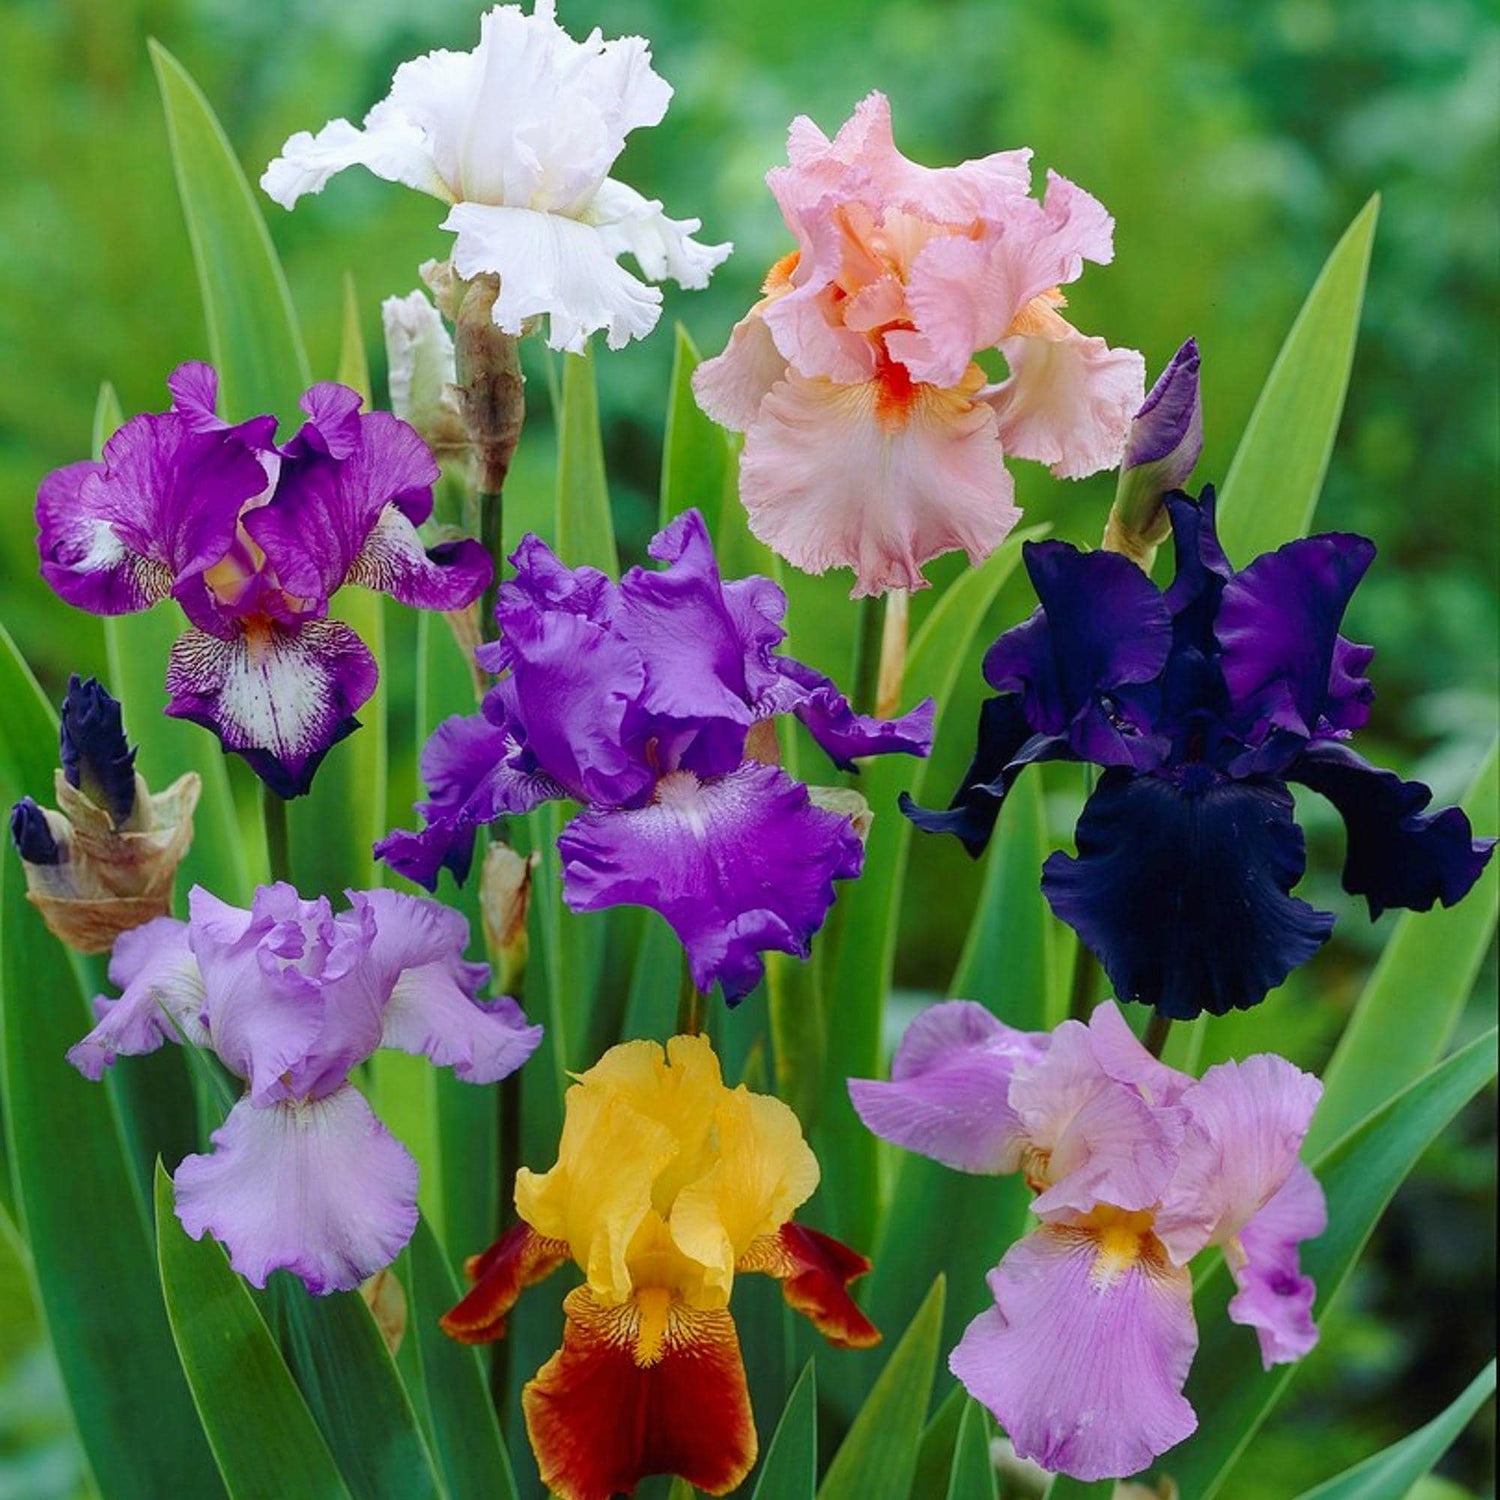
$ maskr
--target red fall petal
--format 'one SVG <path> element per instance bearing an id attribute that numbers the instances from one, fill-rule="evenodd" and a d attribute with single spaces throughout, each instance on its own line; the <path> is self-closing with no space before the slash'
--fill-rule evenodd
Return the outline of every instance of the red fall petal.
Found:
<path id="1" fill-rule="evenodd" d="M 838 1347 L 865 1348 L 880 1342 L 881 1335 L 848 1294 L 846 1285 L 871 1270 L 871 1261 L 837 1240 L 818 1231 L 787 1222 L 776 1235 L 765 1235 L 754 1241 L 736 1266 L 739 1271 L 761 1271 L 782 1281 L 786 1303 L 809 1318 L 828 1340 Z"/>
<path id="2" fill-rule="evenodd" d="M 641 1478 L 658 1473 L 678 1475 L 709 1495 L 724 1495 L 741 1483 L 756 1461 L 757 1441 L 735 1326 L 727 1310 L 695 1311 L 673 1301 L 667 1316 L 664 1338 L 643 1339 L 641 1311 L 635 1301 L 618 1308 L 603 1308 L 586 1285 L 571 1292 L 563 1303 L 567 1316 L 563 1346 L 524 1389 L 522 1400 L 527 1427 L 543 1481 L 563 1500 L 607 1500 L 616 1493 L 630 1493 Z M 637 1350 L 649 1347 L 656 1356 L 650 1364 L 637 1363 Z"/>
<path id="3" fill-rule="evenodd" d="M 451 1338 L 469 1344 L 488 1342 L 503 1337 L 506 1317 L 524 1288 L 541 1280 L 569 1259 L 569 1247 L 565 1241 L 545 1238 L 523 1221 L 513 1226 L 483 1253 L 468 1260 L 464 1271 L 475 1284 L 468 1294 L 440 1320 L 440 1325 Z"/>

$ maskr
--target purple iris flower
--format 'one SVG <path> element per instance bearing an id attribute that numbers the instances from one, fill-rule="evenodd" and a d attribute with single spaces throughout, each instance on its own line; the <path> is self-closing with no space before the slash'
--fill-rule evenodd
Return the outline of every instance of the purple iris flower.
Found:
<path id="1" fill-rule="evenodd" d="M 931 746 L 932 700 L 894 721 L 857 716 L 829 678 L 774 651 L 784 637 L 785 595 L 765 577 L 722 582 L 702 516 L 689 510 L 653 539 L 649 554 L 667 565 L 659 571 L 631 569 L 618 584 L 592 568 L 567 569 L 535 535 L 524 539 L 512 559 L 517 575 L 501 587 L 496 612 L 503 635 L 478 653 L 480 665 L 501 675 L 476 717 L 452 717 L 436 729 L 421 757 L 430 800 L 417 805 L 427 824 L 421 833 L 394 832 L 375 849 L 397 871 L 432 890 L 441 866 L 466 876 L 476 827 L 558 797 L 585 805 L 559 838 L 566 903 L 581 912 L 628 902 L 652 906 L 670 922 L 686 949 L 695 983 L 704 992 L 718 979 L 730 1004 L 751 990 L 763 972 L 761 953 L 772 948 L 804 957 L 833 900 L 832 880 L 859 874 L 864 848 L 851 816 L 818 805 L 817 795 L 757 754 L 769 736 L 751 733 L 780 711 L 794 713 L 838 766 L 848 768 L 855 757 L 894 751 L 925 755 Z"/>
<path id="2" fill-rule="evenodd" d="M 1363 673 L 1374 651 L 1337 633 L 1345 608 L 1376 549 L 1362 536 L 1329 533 L 1292 542 L 1235 572 L 1215 537 L 1213 490 L 1206 487 L 1200 502 L 1178 492 L 1167 497 L 1176 554 L 1176 577 L 1164 593 L 1129 559 L 1111 552 L 1082 553 L 1061 541 L 1027 544 L 1023 553 L 1041 608 L 992 644 L 983 665 L 987 681 L 1002 694 L 982 707 L 976 755 L 947 812 L 925 811 L 903 796 L 902 809 L 923 829 L 955 833 L 976 857 L 985 847 L 1008 788 L 1026 765 L 1049 760 L 1085 761 L 1105 768 L 1075 828 L 1077 857 L 1055 852 L 1044 864 L 1042 888 L 1053 910 L 1099 958 L 1121 999 L 1142 1000 L 1175 1019 L 1254 1006 L 1325 941 L 1335 919 L 1289 894 L 1305 869 L 1304 843 L 1287 783 L 1296 781 L 1333 801 L 1348 829 L 1343 886 L 1366 898 L 1372 919 L 1391 906 L 1421 910 L 1463 898 L 1483 870 L 1494 840 L 1476 840 L 1461 809 L 1426 812 L 1431 790 L 1368 764 L 1344 743 L 1367 718 L 1374 691 Z"/>
<path id="3" fill-rule="evenodd" d="M 910 1026 L 892 1063 L 891 1081 L 849 1080 L 854 1107 L 874 1134 L 962 1171 L 996 1174 L 1020 1171 L 1035 1194 L 1031 1207 L 1040 1225 L 1011 1246 L 987 1279 L 995 1302 L 971 1323 L 949 1359 L 954 1374 L 996 1416 L 1022 1457 L 1084 1480 L 1133 1475 L 1196 1429 L 1196 1416 L 1181 1392 L 1198 1342 L 1189 1261 L 1210 1246 L 1221 1246 L 1238 1291 L 1227 1307 L 1231 1321 L 1255 1328 L 1264 1367 L 1299 1359 L 1318 1341 L 1311 1313 L 1316 1287 L 1300 1270 L 1299 1245 L 1326 1228 L 1325 1195 L 1298 1155 L 1322 1087 L 1315 1078 L 1270 1053 L 1211 1067 L 1199 1081 L 1159 1063 L 1137 1040 L 1112 1001 L 1049 1034 L 1016 1032 L 973 1001 L 949 1001 L 927 1009 Z"/>
<path id="4" fill-rule="evenodd" d="M 541 1035 L 512 999 L 476 1000 L 489 968 L 462 960 L 469 928 L 461 915 L 434 902 L 382 890 L 347 892 L 351 908 L 335 914 L 326 898 L 304 901 L 289 884 L 259 887 L 248 911 L 225 904 L 199 886 L 190 892 L 188 922 L 162 917 L 119 936 L 108 972 L 123 994 L 94 1001 L 100 1023 L 67 1053 L 81 1073 L 96 1081 L 119 1054 L 139 1055 L 180 1039 L 211 1050 L 248 1088 L 211 1137 L 212 1150 L 184 1158 L 174 1173 L 177 1215 L 194 1239 L 209 1231 L 227 1247 L 234 1268 L 258 1287 L 275 1268 L 293 1271 L 314 1294 L 349 1289 L 393 1260 L 416 1227 L 417 1166 L 412 1157 L 378 1120 L 348 1075 L 381 1046 L 427 1056 L 469 1083 L 491 1083 L 515 1071 L 537 1046 Z"/>
<path id="5" fill-rule="evenodd" d="M 330 382 L 310 387 L 301 403 L 308 419 L 288 444 L 274 444 L 275 418 L 266 415 L 233 427 L 216 416 L 217 374 L 205 364 L 183 364 L 167 381 L 174 401 L 168 413 L 137 415 L 109 439 L 102 463 L 80 462 L 55 471 L 40 486 L 37 505 L 42 576 L 70 604 L 105 616 L 141 610 L 170 595 L 180 603 L 192 626 L 173 646 L 167 670 L 168 713 L 203 724 L 285 798 L 305 793 L 327 749 L 359 726 L 353 714 L 372 694 L 379 674 L 371 653 L 350 626 L 329 617 L 329 597 L 347 583 L 378 589 L 411 606 L 447 610 L 461 607 L 479 596 L 492 574 L 488 555 L 471 539 L 425 549 L 415 529 L 430 516 L 438 466 L 414 429 L 387 413 L 360 413 L 358 393 Z"/>

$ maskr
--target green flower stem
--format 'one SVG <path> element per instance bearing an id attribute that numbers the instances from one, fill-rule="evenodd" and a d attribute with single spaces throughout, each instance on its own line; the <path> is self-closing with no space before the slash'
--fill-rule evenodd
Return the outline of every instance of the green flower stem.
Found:
<path id="1" fill-rule="evenodd" d="M 893 589 L 886 595 L 877 678 L 874 711 L 879 718 L 893 718 L 899 709 L 907 655 L 909 618 L 909 592 L 904 589 Z"/>
<path id="2" fill-rule="evenodd" d="M 1072 978 L 1068 1011 L 1069 1018 L 1087 1022 L 1097 1002 L 1099 985 L 1102 970 L 1094 954 L 1079 941 Z"/>
<path id="3" fill-rule="evenodd" d="M 270 878 L 272 882 L 282 881 L 293 884 L 289 840 L 286 800 L 271 789 L 262 785 L 262 811 Z"/>
<path id="4" fill-rule="evenodd" d="M 707 998 L 695 985 L 684 953 L 679 991 L 676 1025 L 676 1033 L 697 1036 L 703 1031 Z"/>
<path id="5" fill-rule="evenodd" d="M 1171 1028 L 1172 1020 L 1158 1011 L 1153 1011 L 1144 1034 L 1143 1044 L 1153 1057 L 1161 1058 Z"/>
<path id="6" fill-rule="evenodd" d="M 852 704 L 856 713 L 869 714 L 874 710 L 879 678 L 880 643 L 883 632 L 883 598 L 871 595 L 858 602 L 859 613 L 855 643 Z"/>

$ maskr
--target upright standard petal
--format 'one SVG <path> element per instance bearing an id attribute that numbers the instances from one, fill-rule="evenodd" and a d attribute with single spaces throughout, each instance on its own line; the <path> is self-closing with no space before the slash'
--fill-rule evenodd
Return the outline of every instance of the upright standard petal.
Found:
<path id="1" fill-rule="evenodd" d="M 1187 1270 L 1174 1267 L 1136 1215 L 1122 1215 L 1087 1226 L 1045 1225 L 1016 1243 L 988 1278 L 996 1304 L 973 1321 L 949 1359 L 950 1367 L 969 1392 L 992 1411 L 1018 1452 L 1047 1469 L 1087 1481 L 1132 1475 L 1194 1431 L 1198 1422 L 1181 1391 L 1198 1341 L 1192 1310 L 1192 1283 Z"/>
<path id="2" fill-rule="evenodd" d="M 346 1086 L 318 1100 L 289 1101 L 261 1108 L 242 1098 L 211 1137 L 212 1151 L 184 1158 L 174 1176 L 177 1215 L 190 1236 L 199 1240 L 207 1231 L 227 1247 L 234 1270 L 261 1288 L 272 1270 L 285 1269 L 298 1276 L 313 1294 L 351 1289 L 396 1258 L 416 1227 L 417 1164 L 378 1120 L 357 1090 Z"/>
<path id="3" fill-rule="evenodd" d="M 1291 796 L 1275 781 L 1234 782 L 1213 777 L 1204 767 L 1187 767 L 1178 772 L 1137 776 L 1118 769 L 1105 772 L 1076 825 L 1077 858 L 1055 852 L 1044 865 L 1043 890 L 1053 910 L 1098 955 L 1120 998 L 1152 1003 L 1162 1015 L 1184 1019 L 1255 1005 L 1326 940 L 1334 919 L 1288 894 L 1305 868 L 1303 838 L 1293 820 Z"/>
<path id="4" fill-rule="evenodd" d="M 856 876 L 863 862 L 863 846 L 848 819 L 812 806 L 805 788 L 774 767 L 748 762 L 729 774 L 700 781 L 692 772 L 677 771 L 660 778 L 652 802 L 638 809 L 588 810 L 575 818 L 557 841 L 564 871 L 564 898 L 574 910 L 588 911 L 626 902 L 651 906 L 667 918 L 686 948 L 695 984 L 705 992 L 718 980 L 730 1004 L 748 994 L 763 974 L 762 952 L 773 949 L 804 957 L 834 898 L 833 880 Z"/>

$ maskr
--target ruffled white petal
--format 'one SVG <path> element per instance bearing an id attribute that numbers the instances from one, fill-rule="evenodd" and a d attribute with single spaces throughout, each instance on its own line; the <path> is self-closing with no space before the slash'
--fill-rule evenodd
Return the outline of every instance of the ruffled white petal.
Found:
<path id="1" fill-rule="evenodd" d="M 493 320 L 505 333 L 522 334 L 526 320 L 546 313 L 549 317 L 548 346 L 573 353 L 582 353 L 589 334 L 606 329 L 609 348 L 616 349 L 652 330 L 660 314 L 661 294 L 619 266 L 599 229 L 558 215 L 521 209 L 459 202 L 441 226 L 457 235 L 452 262 L 465 279 L 489 272 L 500 275 L 500 292 L 493 306 Z"/>
<path id="2" fill-rule="evenodd" d="M 453 195 L 433 159 L 421 129 L 386 106 L 377 106 L 367 117 L 364 129 L 356 128 L 344 119 L 334 119 L 315 135 L 303 130 L 292 135 L 261 176 L 260 187 L 276 202 L 289 210 L 303 194 L 320 192 L 332 176 L 350 166 L 362 165 L 379 177 L 417 189 L 443 201 L 452 201 Z"/>
<path id="3" fill-rule="evenodd" d="M 382 301 L 382 321 L 388 362 L 391 408 L 396 416 L 414 425 L 421 432 L 430 434 L 441 422 L 459 418 L 452 386 L 456 378 L 454 342 L 439 312 L 425 293 L 416 289 L 403 298 L 391 297 Z"/>
<path id="4" fill-rule="evenodd" d="M 713 270 L 732 252 L 732 244 L 703 245 L 690 237 L 702 227 L 699 219 L 675 220 L 664 215 L 660 201 L 647 199 L 631 187 L 612 179 L 605 179 L 589 205 L 585 216 L 599 231 L 611 254 L 632 253 L 646 278 L 657 282 L 669 277 L 685 288 L 700 289 L 706 285 Z"/>

